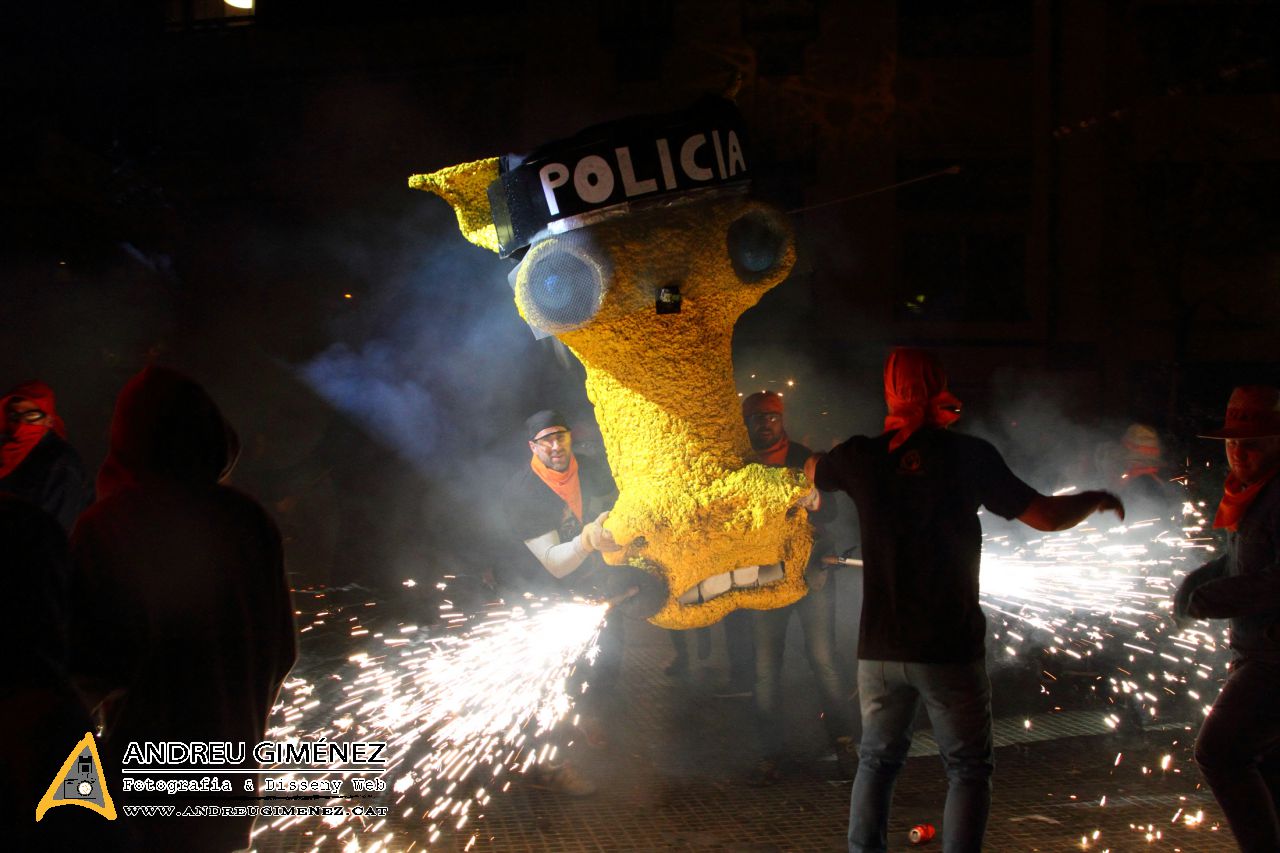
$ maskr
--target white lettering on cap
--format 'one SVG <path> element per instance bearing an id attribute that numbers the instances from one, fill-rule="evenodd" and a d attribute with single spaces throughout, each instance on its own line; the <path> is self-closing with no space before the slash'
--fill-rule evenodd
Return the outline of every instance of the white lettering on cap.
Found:
<path id="1" fill-rule="evenodd" d="M 625 195 L 629 197 L 655 192 L 658 188 L 656 179 L 646 179 L 638 182 L 635 177 L 631 155 L 628 147 L 618 147 L 616 152 L 620 172 L 622 179 Z"/>
<path id="2" fill-rule="evenodd" d="M 588 155 L 578 162 L 574 170 L 574 189 L 583 201 L 594 204 L 605 201 L 613 192 L 615 180 L 612 170 L 608 162 L 598 155 Z"/>
<path id="3" fill-rule="evenodd" d="M 664 189 L 669 190 L 675 189 L 676 185 L 676 178 L 669 148 L 668 140 L 665 138 L 659 138 L 656 142 L 661 170 L 663 175 Z"/>
<path id="4" fill-rule="evenodd" d="M 727 147 L 728 169 L 728 173 L 730 177 L 741 171 L 745 171 L 746 167 L 740 143 L 735 130 L 728 130 L 726 146 Z"/>
<path id="5" fill-rule="evenodd" d="M 554 192 L 555 188 L 562 186 L 567 182 L 569 175 L 568 168 L 562 163 L 548 163 L 539 170 L 539 177 L 549 212 L 553 217 L 559 215 L 559 208 Z"/>
<path id="6" fill-rule="evenodd" d="M 713 172 L 709 169 L 698 166 L 694 158 L 695 152 L 707 142 L 704 134 L 698 134 L 685 140 L 681 147 L 680 156 L 681 167 L 689 178 L 698 181 L 705 181 L 714 178 Z"/>

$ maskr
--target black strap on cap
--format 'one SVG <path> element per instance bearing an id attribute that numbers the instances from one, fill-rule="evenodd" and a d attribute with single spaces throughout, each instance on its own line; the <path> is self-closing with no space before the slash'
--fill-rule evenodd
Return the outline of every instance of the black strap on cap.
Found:
<path id="1" fill-rule="evenodd" d="M 501 159 L 500 176 L 488 189 L 502 257 L 508 257 L 527 246 L 545 231 L 562 232 L 590 223 L 596 213 L 629 204 L 716 186 L 746 183 L 750 177 L 745 151 L 746 137 L 743 121 L 733 102 L 717 97 L 706 97 L 688 111 L 630 118 L 592 126 L 569 138 L 541 146 L 524 158 L 508 155 Z"/>

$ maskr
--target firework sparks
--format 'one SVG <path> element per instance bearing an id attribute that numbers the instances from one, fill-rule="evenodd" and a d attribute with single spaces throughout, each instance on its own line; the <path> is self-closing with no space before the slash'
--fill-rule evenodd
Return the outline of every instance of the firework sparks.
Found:
<path id="1" fill-rule="evenodd" d="M 571 712 L 574 698 L 569 689 L 586 690 L 586 683 L 571 677 L 578 666 L 594 661 L 607 604 L 530 598 L 516 606 L 491 605 L 478 615 L 464 614 L 448 601 L 440 605 L 440 630 L 431 631 L 407 622 L 383 629 L 364 624 L 364 611 L 377 607 L 372 601 L 346 608 L 325 605 L 327 592 L 313 593 L 319 607 L 303 635 L 327 624 L 335 642 L 360 644 L 325 660 L 322 655 L 287 681 L 267 736 L 274 739 L 386 740 L 388 760 L 384 773 L 367 788 L 369 776 L 355 776 L 365 790 L 383 790 L 392 815 L 404 820 L 421 819 L 428 846 L 448 830 L 460 832 L 479 818 L 495 791 L 507 789 L 506 774 L 555 760 L 558 747 L 543 737 Z M 315 838 L 315 849 L 329 844 L 351 852 L 388 850 L 394 835 L 386 831 L 386 821 L 344 815 L 312 820 L 288 816 L 255 828 L 305 832 Z M 353 775 L 336 767 L 324 778 Z M 289 781 L 291 774 L 263 772 Z"/>
<path id="2" fill-rule="evenodd" d="M 1147 519 L 1106 528 L 1082 526 L 1073 531 L 1017 542 L 1012 534 L 986 535 L 981 570 L 981 599 L 987 612 L 998 658 L 1040 662 L 1042 693 L 1062 692 L 1068 684 L 1098 696 L 1105 725 L 1114 730 L 1127 726 L 1184 730 L 1208 710 L 1215 678 L 1224 674 L 1226 661 L 1225 629 L 1214 631 L 1205 621 L 1180 629 L 1171 620 L 1172 596 L 1182 578 L 1214 550 L 1212 538 L 1206 534 L 1202 507 L 1187 501 L 1178 517 Z M 1201 825 L 1204 813 L 1179 809 L 1170 822 L 1191 828 Z M 1156 823 L 1131 825 L 1150 844 L 1163 838 Z M 1162 773 L 1180 773 L 1170 753 L 1156 759 Z M 1161 776 L 1153 767 L 1141 767 L 1144 778 Z M 1097 838 L 1081 838 L 1082 848 L 1094 843 Z M 1118 768 L 1124 753 L 1116 753 L 1115 764 Z M 1108 799 L 1103 795 L 1097 806 L 1104 807 Z"/>

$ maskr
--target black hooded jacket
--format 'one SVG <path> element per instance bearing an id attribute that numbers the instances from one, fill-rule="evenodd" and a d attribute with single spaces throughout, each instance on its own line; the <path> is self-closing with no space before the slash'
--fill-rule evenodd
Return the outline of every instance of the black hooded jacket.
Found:
<path id="1" fill-rule="evenodd" d="M 167 369 L 149 368 L 130 381 L 120 395 L 112 425 L 109 457 L 98 481 L 100 500 L 81 516 L 71 540 L 75 576 L 71 628 L 71 673 L 90 700 L 102 702 L 104 763 L 117 768 L 130 741 L 244 741 L 248 755 L 263 736 L 270 708 L 295 658 L 294 630 L 279 533 L 261 506 L 250 497 L 218 482 L 231 463 L 237 443 L 214 404 L 199 385 Z M 144 828 L 157 849 L 212 850 L 245 847 L 251 818 L 198 820 L 147 821 Z"/>

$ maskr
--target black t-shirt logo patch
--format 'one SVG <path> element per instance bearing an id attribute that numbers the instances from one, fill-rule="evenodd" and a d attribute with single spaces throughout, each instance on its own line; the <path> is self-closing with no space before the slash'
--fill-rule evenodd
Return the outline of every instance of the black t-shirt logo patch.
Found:
<path id="1" fill-rule="evenodd" d="M 563 508 L 561 520 L 558 530 L 561 542 L 565 542 L 569 541 L 579 534 L 582 530 L 583 525 L 574 514 L 566 503 Z"/>
<path id="2" fill-rule="evenodd" d="M 909 475 L 918 475 L 922 472 L 923 464 L 923 457 L 919 450 L 912 449 L 903 454 L 899 461 L 898 474 Z"/>

